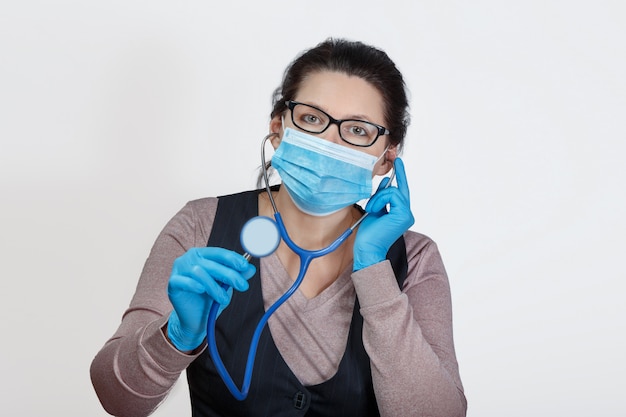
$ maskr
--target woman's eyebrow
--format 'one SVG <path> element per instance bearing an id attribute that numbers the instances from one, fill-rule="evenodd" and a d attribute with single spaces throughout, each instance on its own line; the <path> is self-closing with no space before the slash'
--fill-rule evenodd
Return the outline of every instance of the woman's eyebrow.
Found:
<path id="1" fill-rule="evenodd" d="M 342 120 L 350 120 L 355 119 L 367 121 L 371 121 L 372 120 L 369 116 L 362 114 L 352 114 L 352 115 L 341 118 L 339 119 Z M 317 108 L 325 112 L 333 117 L 335 117 L 336 116 L 332 114 L 321 105 L 315 102 L 307 101 L 305 101 L 295 100 L 300 102 L 301 103 L 309 105 Z"/>

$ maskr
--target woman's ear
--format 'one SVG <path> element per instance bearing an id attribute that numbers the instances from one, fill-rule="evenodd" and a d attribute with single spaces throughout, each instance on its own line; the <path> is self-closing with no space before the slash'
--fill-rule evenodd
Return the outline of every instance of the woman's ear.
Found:
<path id="1" fill-rule="evenodd" d="M 269 127 L 269 132 L 274 134 L 270 140 L 275 150 L 280 143 L 282 138 L 283 132 L 282 114 L 273 117 L 270 122 Z"/>
<path id="2" fill-rule="evenodd" d="M 387 174 L 393 168 L 394 162 L 397 156 L 397 145 L 391 145 L 386 151 L 381 159 L 381 163 L 376 170 L 375 175 L 383 176 Z"/>

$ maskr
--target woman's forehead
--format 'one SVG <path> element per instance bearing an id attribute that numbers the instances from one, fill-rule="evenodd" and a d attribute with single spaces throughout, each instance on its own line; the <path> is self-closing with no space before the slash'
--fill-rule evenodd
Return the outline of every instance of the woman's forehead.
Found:
<path id="1" fill-rule="evenodd" d="M 319 71 L 310 74 L 302 80 L 294 100 L 313 105 L 322 109 L 336 118 L 363 118 L 383 123 L 384 112 L 383 97 L 375 87 L 367 81 L 357 76 L 352 76 L 341 72 Z"/>

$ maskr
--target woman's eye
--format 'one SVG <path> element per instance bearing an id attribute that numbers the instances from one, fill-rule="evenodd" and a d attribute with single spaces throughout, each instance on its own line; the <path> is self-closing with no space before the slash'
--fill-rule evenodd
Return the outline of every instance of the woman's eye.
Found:
<path id="1" fill-rule="evenodd" d="M 361 136 L 365 136 L 367 135 L 367 131 L 362 126 L 354 125 L 350 127 L 350 132 L 352 135 Z"/>
<path id="2" fill-rule="evenodd" d="M 311 124 L 315 124 L 319 123 L 319 119 L 317 116 L 309 114 L 310 115 L 304 115 L 302 118 L 302 120 L 306 123 Z"/>

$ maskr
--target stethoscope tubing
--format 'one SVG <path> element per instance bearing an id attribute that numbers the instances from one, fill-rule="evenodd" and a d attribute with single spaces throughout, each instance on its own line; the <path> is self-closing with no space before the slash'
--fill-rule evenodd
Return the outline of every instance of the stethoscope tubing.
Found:
<path id="1" fill-rule="evenodd" d="M 285 243 L 300 259 L 299 275 L 290 288 L 275 302 L 267 310 L 258 322 L 253 335 L 248 354 L 241 391 L 236 385 L 223 363 L 217 348 L 215 333 L 215 327 L 220 305 L 214 302 L 210 309 L 207 326 L 207 341 L 209 352 L 217 371 L 234 398 L 240 401 L 246 400 L 249 391 L 254 363 L 261 334 L 271 315 L 284 303 L 291 297 L 301 284 L 312 260 L 332 252 L 338 248 L 353 232 L 369 213 L 364 213 L 359 219 L 328 246 L 317 250 L 306 250 L 300 247 L 292 240 L 287 232 L 282 218 L 277 208 L 270 188 L 265 157 L 265 144 L 268 139 L 276 134 L 266 135 L 262 142 L 261 157 L 263 174 L 267 192 L 274 212 L 274 216 L 280 236 Z M 222 288 L 228 291 L 231 288 L 227 284 L 221 283 Z M 392 176 L 387 185 L 391 184 Z"/>
<path id="2" fill-rule="evenodd" d="M 301 284 L 312 260 L 325 255 L 334 251 L 347 239 L 362 220 L 366 214 L 353 225 L 344 232 L 327 247 L 316 250 L 305 250 L 298 246 L 290 237 L 286 230 L 284 223 L 275 203 L 270 189 L 265 158 L 265 143 L 274 134 L 270 134 L 263 139 L 261 156 L 263 173 L 268 195 L 274 212 L 274 216 L 281 238 L 285 243 L 300 259 L 299 275 L 290 288 L 275 302 L 270 306 L 258 322 L 253 335 L 247 358 L 246 366 L 241 391 L 236 385 L 226 368 L 217 349 L 215 333 L 215 327 L 220 305 L 214 302 L 210 309 L 207 327 L 207 341 L 209 352 L 217 371 L 234 398 L 240 401 L 246 400 L 249 391 L 254 363 L 261 334 L 271 315 L 291 297 Z M 221 283 L 222 288 L 228 291 L 230 288 L 228 284 Z"/>
<path id="3" fill-rule="evenodd" d="M 300 258 L 300 266 L 298 276 L 290 288 L 275 302 L 270 306 L 259 321 L 254 332 L 248 354 L 241 391 L 236 385 L 222 361 L 217 348 L 215 333 L 215 326 L 220 305 L 216 303 L 212 304 L 209 314 L 207 332 L 207 342 L 210 354 L 217 371 L 234 398 L 240 401 L 246 400 L 249 391 L 256 353 L 261 334 L 271 315 L 284 303 L 289 299 L 301 284 L 311 261 L 316 258 L 323 256 L 337 249 L 353 232 L 352 228 L 348 229 L 332 243 L 326 247 L 318 250 L 306 250 L 297 246 L 288 235 L 279 212 L 275 216 L 281 237 L 285 242 Z M 226 290 L 230 289 L 228 284 L 220 284 Z"/>

